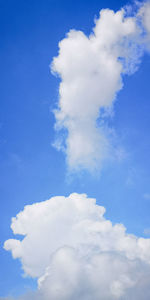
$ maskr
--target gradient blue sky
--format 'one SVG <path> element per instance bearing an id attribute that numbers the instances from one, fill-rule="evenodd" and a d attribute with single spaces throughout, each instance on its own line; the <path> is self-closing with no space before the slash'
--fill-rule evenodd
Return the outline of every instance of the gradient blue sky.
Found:
<path id="1" fill-rule="evenodd" d="M 116 10 L 128 3 L 126 1 L 70 0 L 16 1 L 0 0 L 0 32 L 1 36 L 0 57 L 1 62 L 0 72 L 1 82 L 0 97 L 1 101 L 0 122 L 0 172 L 1 178 L 0 183 L 1 203 L 0 218 L 1 222 L 0 231 L 0 264 L 1 268 L 0 279 L 0 296 L 13 295 L 18 295 L 30 287 L 34 287 L 35 283 L 31 279 L 21 277 L 21 266 L 18 261 L 11 258 L 11 254 L 3 249 L 3 244 L 5 240 L 13 236 L 10 227 L 11 218 L 17 214 L 27 204 L 42 201 L 56 195 L 67 195 L 72 192 L 87 193 L 89 197 L 95 197 L 98 203 L 105 206 L 107 210 L 106 216 L 114 222 L 123 223 L 127 228 L 128 232 L 144 237 L 144 230 L 150 228 L 150 140 L 149 136 L 150 128 L 150 87 L 149 83 L 150 67 L 150 56 L 145 55 L 137 72 L 130 76 L 124 78 L 124 87 L 118 94 L 114 109 L 114 115 L 109 124 L 115 129 L 117 137 L 126 154 L 123 160 L 119 162 L 112 162 L 104 167 L 100 176 L 89 175 L 88 171 L 68 176 L 64 155 L 50 145 L 54 140 L 54 117 L 52 111 L 55 107 L 58 96 L 58 86 L 59 80 L 50 74 L 49 66 L 53 57 L 58 53 L 58 43 L 71 28 L 81 30 L 87 34 L 89 34 L 93 25 L 94 16 L 98 16 L 99 10 L 106 7 Z"/>

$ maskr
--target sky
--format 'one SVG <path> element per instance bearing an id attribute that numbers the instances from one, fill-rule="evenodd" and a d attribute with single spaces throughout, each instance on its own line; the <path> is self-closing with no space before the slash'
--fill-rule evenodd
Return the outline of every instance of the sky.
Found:
<path id="1" fill-rule="evenodd" d="M 0 55 L 1 65 L 0 72 L 1 82 L 0 97 L 1 101 L 0 122 L 0 184 L 1 202 L 0 217 L 1 221 L 0 232 L 0 299 L 11 299 L 96 300 L 101 299 L 149 300 L 150 250 L 150 159 L 149 155 L 150 143 L 149 135 L 150 127 L 150 92 L 149 81 L 150 59 L 150 2 L 102 1 L 73 0 L 13 1 L 0 1 L 0 32 L 1 38 Z"/>

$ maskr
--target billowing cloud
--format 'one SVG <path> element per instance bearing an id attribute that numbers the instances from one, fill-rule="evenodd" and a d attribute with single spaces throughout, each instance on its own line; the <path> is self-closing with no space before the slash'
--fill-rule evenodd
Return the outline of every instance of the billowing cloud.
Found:
<path id="1" fill-rule="evenodd" d="M 22 240 L 13 239 L 7 240 L 4 245 L 4 248 L 11 251 L 14 258 L 20 258 L 24 272 L 31 277 L 37 277 L 38 281 L 38 291 L 35 298 L 43 300 L 53 299 L 54 300 L 73 300 L 77 299 L 82 300 L 97 300 L 101 299 L 105 300 L 124 299 L 148 300 L 150 296 L 149 288 L 150 280 L 150 239 L 138 238 L 133 235 L 127 234 L 125 227 L 121 224 L 112 225 L 111 221 L 107 220 L 104 216 L 105 208 L 96 204 L 95 199 L 89 198 L 84 194 L 77 194 L 73 193 L 68 197 L 54 197 L 46 201 L 26 206 L 12 221 L 11 227 L 14 233 L 25 236 Z"/>
<path id="2" fill-rule="evenodd" d="M 108 9 L 101 10 L 99 17 L 95 22 L 95 26 L 91 34 L 87 36 L 81 31 L 71 30 L 63 40 L 59 44 L 59 51 L 58 56 L 54 58 L 51 66 L 52 72 L 58 74 L 61 79 L 59 87 L 59 100 L 57 109 L 55 111 L 56 125 L 55 127 L 58 132 L 62 130 L 61 134 L 56 140 L 54 144 L 56 148 L 65 152 L 68 165 L 71 170 L 75 170 L 80 168 L 92 170 L 100 167 L 105 159 L 115 154 L 115 152 L 110 142 L 109 131 L 104 121 L 103 117 L 111 109 L 117 93 L 123 87 L 122 74 L 130 74 L 136 71 L 142 55 L 145 41 L 143 35 L 144 27 L 147 32 L 150 28 L 149 20 L 150 12 L 150 5 L 147 3 L 142 6 L 136 15 L 128 18 L 126 8 L 116 12 Z"/>

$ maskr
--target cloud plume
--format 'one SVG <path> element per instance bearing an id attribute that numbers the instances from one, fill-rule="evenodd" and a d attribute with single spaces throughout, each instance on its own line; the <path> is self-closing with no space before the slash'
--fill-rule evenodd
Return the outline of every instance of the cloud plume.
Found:
<path id="1" fill-rule="evenodd" d="M 23 240 L 11 239 L 5 242 L 4 248 L 11 251 L 14 258 L 20 258 L 24 272 L 29 276 L 38 278 L 38 289 L 35 299 L 48 300 L 48 299 L 59 300 L 64 300 L 77 299 L 81 300 L 116 299 L 140 299 L 148 300 L 150 295 L 149 291 L 150 261 L 150 239 L 138 238 L 133 235 L 127 234 L 125 227 L 121 224 L 112 225 L 111 221 L 104 218 L 105 208 L 96 204 L 96 200 L 88 197 L 84 194 L 77 194 L 73 193 L 68 197 L 61 196 L 52 198 L 46 201 L 26 206 L 12 221 L 11 227 L 15 235 L 16 233 L 24 236 Z"/>
<path id="2" fill-rule="evenodd" d="M 59 87 L 59 100 L 57 109 L 54 111 L 56 120 L 55 128 L 57 132 L 61 131 L 61 135 L 57 137 L 54 144 L 56 148 L 65 152 L 69 169 L 73 170 L 82 169 L 94 170 L 101 167 L 104 160 L 113 155 L 113 148 L 110 142 L 109 131 L 106 127 L 103 116 L 103 111 L 107 112 L 112 107 L 117 94 L 123 85 L 123 74 L 133 74 L 137 70 L 140 60 L 149 38 L 150 26 L 149 22 L 150 16 L 150 4 L 146 3 L 141 6 L 136 14 L 129 17 L 126 9 L 122 9 L 116 12 L 108 9 L 101 10 L 99 17 L 95 22 L 95 26 L 88 37 L 81 31 L 71 30 L 63 40 L 59 44 L 59 52 L 57 57 L 54 57 L 51 67 L 52 72 L 59 75 L 61 81 Z M 146 33 L 144 37 L 144 29 Z"/>

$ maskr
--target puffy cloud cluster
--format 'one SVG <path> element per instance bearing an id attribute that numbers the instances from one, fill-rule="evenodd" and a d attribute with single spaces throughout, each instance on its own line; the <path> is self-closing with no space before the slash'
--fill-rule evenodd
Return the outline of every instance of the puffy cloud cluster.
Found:
<path id="1" fill-rule="evenodd" d="M 88 197 L 84 194 L 73 194 L 68 197 L 54 197 L 46 201 L 26 206 L 12 221 L 11 227 L 14 234 L 24 236 L 20 239 L 10 239 L 5 242 L 4 248 L 11 251 L 13 258 L 19 258 L 25 274 L 38 279 L 38 291 L 29 295 L 25 295 L 20 299 L 53 300 L 113 300 L 117 299 L 128 300 L 150 300 L 150 239 L 139 238 L 126 232 L 125 227 L 121 224 L 113 224 L 104 217 L 105 208 L 96 204 L 96 200 Z M 109 131 L 105 126 L 103 115 L 107 115 L 113 104 L 117 93 L 123 87 L 122 74 L 130 74 L 136 71 L 142 55 L 143 49 L 148 49 L 150 44 L 150 3 L 146 2 L 138 8 L 138 12 L 131 17 L 127 16 L 127 12 L 124 8 L 116 13 L 109 9 L 101 10 L 100 16 L 95 22 L 95 27 L 88 38 L 83 32 L 71 30 L 66 37 L 59 44 L 59 55 L 52 60 L 52 71 L 60 76 L 61 80 L 59 88 L 59 102 L 55 113 L 57 130 L 63 130 L 61 137 L 55 142 L 55 146 L 65 151 L 69 168 L 73 169 L 84 168 L 92 170 L 100 167 L 104 159 L 110 156 L 113 149 L 109 141 Z"/>
<path id="2" fill-rule="evenodd" d="M 52 198 L 46 201 L 26 206 L 12 221 L 11 227 L 14 233 L 25 236 L 22 240 L 12 239 L 6 241 L 4 247 L 7 250 L 11 250 L 13 257 L 21 260 L 23 269 L 26 274 L 33 277 L 37 277 L 38 281 L 38 291 L 34 299 L 48 300 L 48 299 L 59 300 L 97 300 L 101 299 L 105 300 L 124 299 L 148 300 L 150 296 L 149 288 L 150 280 L 150 239 L 138 238 L 133 235 L 127 234 L 125 227 L 121 224 L 112 225 L 111 221 L 107 220 L 104 216 L 105 208 L 96 204 L 95 199 L 89 198 L 84 194 L 77 194 L 73 193 L 68 197 L 61 196 Z M 32 295 L 33 300 L 35 295 Z"/>
<path id="3" fill-rule="evenodd" d="M 147 33 L 150 29 L 150 4 L 146 3 L 139 9 L 137 14 L 131 17 L 127 16 L 126 8 L 116 12 L 108 9 L 101 10 L 99 18 L 95 22 L 95 26 L 91 34 L 87 36 L 81 31 L 71 30 L 63 40 L 59 44 L 59 52 L 58 56 L 54 58 L 51 66 L 52 72 L 58 74 L 61 79 L 59 90 L 59 101 L 57 109 L 55 110 L 56 126 L 56 130 L 63 130 L 63 134 L 56 139 L 55 146 L 59 149 L 65 151 L 69 168 L 75 170 L 80 168 L 92 170 L 100 167 L 103 161 L 107 158 L 112 155 L 113 148 L 109 140 L 109 131 L 104 124 L 103 111 L 107 112 L 112 106 L 117 93 L 123 87 L 122 74 L 130 74 L 136 71 L 142 55 L 145 42 L 147 38 Z M 146 37 L 143 37 L 143 30 L 146 30 Z"/>

